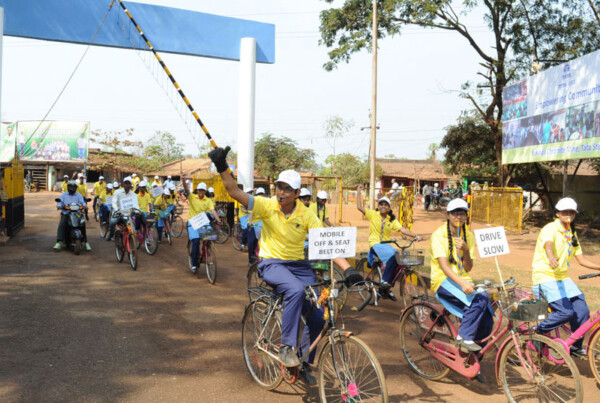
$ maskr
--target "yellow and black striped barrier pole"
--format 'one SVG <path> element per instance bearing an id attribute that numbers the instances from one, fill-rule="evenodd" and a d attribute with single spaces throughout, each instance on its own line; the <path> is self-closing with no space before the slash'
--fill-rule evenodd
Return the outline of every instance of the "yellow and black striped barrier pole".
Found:
<path id="1" fill-rule="evenodd" d="M 187 97 L 162 59 L 158 54 L 142 30 L 121 0 L 118 0 L 121 7 L 136 28 L 143 39 L 146 43 L 161 66 L 175 87 L 181 97 L 207 137 L 212 147 L 217 149 L 217 145 L 209 132 L 194 109 Z"/>

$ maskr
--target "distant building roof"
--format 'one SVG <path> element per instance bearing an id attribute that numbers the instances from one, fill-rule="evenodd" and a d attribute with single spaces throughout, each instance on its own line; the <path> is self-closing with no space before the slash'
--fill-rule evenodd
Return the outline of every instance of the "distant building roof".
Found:
<path id="1" fill-rule="evenodd" d="M 191 176 L 198 172 L 203 171 L 209 172 L 212 161 L 208 158 L 184 158 L 163 165 L 162 169 L 158 172 L 152 173 L 152 175 L 171 176 L 180 176 L 183 174 Z"/>
<path id="2" fill-rule="evenodd" d="M 415 160 L 393 159 L 377 159 L 376 161 L 382 168 L 385 176 L 421 180 L 429 180 L 433 181 L 440 180 L 458 180 L 459 177 L 446 172 L 442 164 L 436 160 Z"/>

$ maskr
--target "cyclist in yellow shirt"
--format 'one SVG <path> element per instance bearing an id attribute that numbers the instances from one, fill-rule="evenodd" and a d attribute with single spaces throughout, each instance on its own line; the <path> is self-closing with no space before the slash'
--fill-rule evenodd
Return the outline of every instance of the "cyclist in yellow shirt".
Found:
<path id="1" fill-rule="evenodd" d="M 67 186 L 68 188 L 69 177 L 68 175 L 64 175 L 63 177 L 63 181 L 61 184 L 61 189 L 63 193 L 68 191 Z"/>
<path id="2" fill-rule="evenodd" d="M 310 191 L 306 188 L 301 188 L 300 191 L 298 199 L 307 207 L 309 207 L 314 203 L 311 203 L 311 198 L 312 196 Z"/>
<path id="3" fill-rule="evenodd" d="M 163 230 L 164 226 L 164 220 L 168 219 L 170 212 L 169 207 L 169 199 L 171 195 L 169 189 L 164 189 L 162 194 L 157 196 L 153 200 L 153 204 L 154 210 L 159 218 L 157 222 L 158 237 L 158 241 L 161 242 L 162 238 Z"/>
<path id="4" fill-rule="evenodd" d="M 552 310 L 548 317 L 537 326 L 537 331 L 545 333 L 562 326 L 566 321 L 570 323 L 571 331 L 575 332 L 579 327 L 589 319 L 590 311 L 583 294 L 568 275 L 573 255 L 581 266 L 592 269 L 600 270 L 600 265 L 592 262 L 583 256 L 582 249 L 573 226 L 573 222 L 577 213 L 577 203 L 571 198 L 563 198 L 555 205 L 557 219 L 543 227 L 537 240 L 532 265 L 533 292 L 539 297 L 547 300 Z M 578 356 L 586 356 L 586 351 L 582 347 L 583 339 L 579 339 L 571 347 L 571 354 Z"/>
<path id="5" fill-rule="evenodd" d="M 332 227 L 333 225 L 329 220 L 329 216 L 327 210 L 326 204 L 328 197 L 327 191 L 322 190 L 317 193 L 317 203 L 310 203 L 310 208 L 314 211 L 318 218 L 327 226 Z"/>
<path id="6" fill-rule="evenodd" d="M 86 178 L 83 174 L 79 173 L 78 176 L 77 193 L 81 194 L 83 198 L 86 203 L 86 208 L 85 210 L 86 218 L 89 222 L 89 219 L 87 207 L 87 183 L 85 182 Z"/>
<path id="7" fill-rule="evenodd" d="M 248 244 L 249 266 L 253 265 L 257 259 L 257 253 L 258 241 L 260 237 L 262 226 L 262 220 L 260 216 L 252 211 L 250 211 L 248 217 Z M 266 193 L 264 187 L 259 187 L 256 189 L 255 196 L 258 197 L 266 197 Z"/>
<path id="8" fill-rule="evenodd" d="M 97 210 L 97 206 L 96 206 L 99 196 L 106 188 L 106 184 L 103 176 L 100 176 L 98 181 L 94 184 L 92 192 L 94 196 L 93 203 L 93 208 L 94 214 L 95 214 Z"/>
<path id="9" fill-rule="evenodd" d="M 391 290 L 391 286 L 397 265 L 395 257 L 396 250 L 392 245 L 380 242 L 391 240 L 391 231 L 401 232 L 403 234 L 421 240 L 420 236 L 404 228 L 396 218 L 391 209 L 391 204 L 389 198 L 383 197 L 378 200 L 377 209 L 373 210 L 364 208 L 362 202 L 362 192 L 364 188 L 361 184 L 357 189 L 357 208 L 369 222 L 369 236 L 368 240 L 370 249 L 367 260 L 367 266 L 372 267 L 376 256 L 385 265 L 382 279 L 379 291 L 382 297 L 396 301 L 398 300 Z"/>
<path id="10" fill-rule="evenodd" d="M 198 184 L 193 194 L 190 194 L 188 184 L 185 176 L 182 176 L 182 181 L 189 205 L 188 221 L 187 226 L 188 236 L 191 243 L 191 250 L 192 264 L 191 271 L 195 274 L 199 264 L 198 260 L 200 237 L 203 227 L 199 231 L 193 228 L 189 220 L 201 213 L 206 213 L 211 221 L 216 220 L 220 220 L 215 210 L 214 204 L 212 200 L 206 196 L 207 191 L 207 187 L 206 183 L 202 182 Z"/>
<path id="11" fill-rule="evenodd" d="M 436 296 L 449 311 L 462 319 L 456 342 L 463 352 L 475 352 L 482 349 L 476 342 L 485 338 L 491 333 L 493 325 L 493 317 L 487 293 L 476 293 L 470 273 L 473 268 L 473 260 L 475 253 L 475 243 L 473 234 L 465 228 L 469 209 L 466 201 L 459 199 L 452 199 L 447 206 L 446 223 L 438 228 L 431 236 L 430 242 L 431 254 L 431 289 L 437 292 Z M 479 373 L 478 380 L 483 379 Z"/>
<path id="12" fill-rule="evenodd" d="M 262 218 L 263 225 L 261 234 L 259 255 L 262 259 L 258 267 L 261 277 L 274 288 L 277 293 L 283 294 L 284 302 L 282 316 L 282 344 L 279 350 L 279 356 L 284 366 L 295 367 L 300 365 L 296 349 L 299 344 L 298 330 L 301 313 L 309 311 L 310 305 L 305 299 L 304 290 L 306 285 L 314 283 L 315 278 L 308 261 L 304 260 L 304 242 L 309 229 L 322 227 L 320 220 L 297 199 L 300 193 L 301 181 L 300 175 L 291 169 L 280 173 L 276 182 L 276 198 L 255 197 L 239 189 L 228 169 L 226 157 L 230 147 L 213 149 L 209 155 L 221 177 L 228 193 L 233 198 Z M 307 319 L 308 332 L 311 342 L 315 340 L 324 324 L 323 311 L 314 309 Z M 351 285 L 364 279 L 345 259 L 333 259 L 344 270 L 347 284 Z M 314 358 L 314 352 L 308 357 L 308 361 L 301 370 L 310 375 L 310 369 L 308 365 Z M 309 377 L 304 375 L 308 382 Z"/>
<path id="13" fill-rule="evenodd" d="M 141 181 L 141 179 L 136 175 L 138 174 L 134 173 L 131 175 L 132 183 L 132 188 L 135 192 L 136 191 L 138 186 Z"/>
<path id="14" fill-rule="evenodd" d="M 153 207 L 152 205 L 153 201 L 151 196 L 147 189 L 147 185 L 145 181 L 140 181 L 138 184 L 137 198 L 138 200 L 139 209 L 143 214 L 135 216 L 135 227 L 138 232 L 142 225 L 146 225 L 146 218 L 149 212 L 153 211 Z"/>
<path id="15" fill-rule="evenodd" d="M 238 219 L 241 225 L 242 229 L 242 235 L 241 246 L 243 250 L 248 244 L 248 239 L 249 225 L 248 227 L 249 212 L 247 208 L 240 203 L 236 201 L 238 205 Z M 254 189 L 246 189 L 246 193 L 251 195 L 254 193 Z"/>
<path id="16" fill-rule="evenodd" d="M 106 187 L 98 197 L 100 204 L 100 217 L 103 224 L 109 220 L 109 216 L 111 208 L 112 198 L 114 194 L 114 188 L 113 184 L 108 183 Z"/>

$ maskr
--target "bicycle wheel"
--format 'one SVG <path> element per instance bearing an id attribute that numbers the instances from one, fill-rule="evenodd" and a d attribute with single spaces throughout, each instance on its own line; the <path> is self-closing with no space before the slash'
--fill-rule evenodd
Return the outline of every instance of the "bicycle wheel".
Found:
<path id="1" fill-rule="evenodd" d="M 97 200 L 97 201 L 93 206 L 94 214 L 94 218 L 96 222 L 99 222 L 100 216 L 100 207 L 99 200 Z"/>
<path id="2" fill-rule="evenodd" d="M 500 355 L 498 370 L 502 388 L 509 402 L 539 401 L 550 402 L 583 402 L 583 389 L 579 372 L 574 361 L 561 345 L 544 336 L 536 334 L 531 334 L 519 337 L 519 346 L 513 341 L 506 344 Z M 557 365 L 557 360 L 564 363 Z M 520 354 L 523 358 L 523 364 L 520 357 Z"/>
<path id="3" fill-rule="evenodd" d="M 157 228 L 153 225 L 149 227 L 147 233 L 146 238 L 144 241 L 144 245 L 146 252 L 150 255 L 154 255 L 156 252 L 158 248 L 158 232 Z"/>
<path id="4" fill-rule="evenodd" d="M 247 289 L 249 297 L 250 303 L 265 293 L 260 290 L 273 289 L 260 277 L 258 269 L 258 263 L 254 263 L 250 268 L 247 274 Z"/>
<path id="5" fill-rule="evenodd" d="M 362 341 L 354 336 L 336 336 L 332 346 L 329 338 L 322 349 L 318 360 L 319 376 L 319 392 L 321 402 L 388 402 L 388 397 L 384 374 L 378 361 L 371 349 Z"/>
<path id="6" fill-rule="evenodd" d="M 210 284 L 215 284 L 217 276 L 217 264 L 216 249 L 213 244 L 209 241 L 204 241 L 206 242 L 205 246 L 206 250 L 204 262 L 206 271 L 207 278 Z"/>
<path id="7" fill-rule="evenodd" d="M 164 235 L 165 235 L 166 238 L 169 245 L 172 245 L 171 231 L 165 231 Z"/>
<path id="8" fill-rule="evenodd" d="M 129 260 L 132 270 L 137 270 L 138 259 L 137 252 L 135 246 L 135 238 L 133 234 L 129 234 L 128 236 L 129 238 L 128 240 L 129 244 L 128 249 Z"/>
<path id="9" fill-rule="evenodd" d="M 399 277 L 400 287 L 400 294 L 405 308 L 412 303 L 412 298 L 418 296 L 423 295 L 427 296 L 428 292 L 427 286 L 424 277 L 416 270 L 408 267 L 404 269 L 404 273 Z"/>
<path id="10" fill-rule="evenodd" d="M 221 223 L 217 223 L 213 224 L 216 230 L 217 230 L 218 238 L 215 242 L 218 244 L 224 244 L 227 240 L 229 237 L 231 233 L 231 229 L 228 223 L 224 222 L 219 222 Z"/>
<path id="11" fill-rule="evenodd" d="M 115 243 L 115 251 L 116 257 L 118 262 L 122 262 L 125 254 L 125 249 L 123 241 L 123 235 L 121 231 L 116 231 L 114 239 Z"/>
<path id="12" fill-rule="evenodd" d="M 234 248 L 239 251 L 242 251 L 242 230 L 241 225 L 240 223 L 236 223 L 233 228 L 233 232 L 231 237 Z"/>
<path id="13" fill-rule="evenodd" d="M 346 302 L 348 293 L 348 289 L 344 282 L 344 277 L 343 273 L 339 267 L 334 263 L 334 278 L 336 281 L 336 288 L 338 291 L 338 295 L 335 301 L 337 306 L 338 312 L 341 311 Z"/>
<path id="14" fill-rule="evenodd" d="M 600 331 L 597 331 L 590 339 L 588 343 L 588 356 L 590 367 L 595 378 L 597 383 L 600 384 Z"/>
<path id="15" fill-rule="evenodd" d="M 245 312 L 242 323 L 242 344 L 244 359 L 246 365 L 253 379 L 257 382 L 260 387 L 269 390 L 275 389 L 281 382 L 283 378 L 280 362 L 273 357 L 278 355 L 278 349 L 281 342 L 281 311 L 277 306 L 269 317 L 268 315 L 271 310 L 270 300 L 259 299 L 250 303 Z"/>
<path id="16" fill-rule="evenodd" d="M 99 226 L 99 231 L 102 238 L 105 238 L 107 233 L 108 233 L 109 228 L 109 224 L 108 222 L 104 223 L 101 222 Z"/>
<path id="17" fill-rule="evenodd" d="M 379 267 L 380 264 L 378 260 L 371 269 L 367 267 L 367 258 L 361 258 L 357 263 L 355 267 L 358 272 L 362 275 L 364 279 L 368 281 L 381 282 L 381 277 Z M 363 300 L 369 298 L 369 291 L 363 288 L 359 288 L 358 292 L 362 299 Z"/>
<path id="18" fill-rule="evenodd" d="M 432 320 L 437 319 L 437 312 L 426 304 L 416 304 L 408 307 L 405 312 L 400 323 L 400 342 L 403 354 L 411 368 L 419 375 L 425 378 L 433 380 L 438 380 L 447 376 L 450 372 L 450 368 L 447 367 L 431 355 L 429 351 L 423 346 L 421 341 L 424 335 L 428 330 Z M 444 318 L 442 324 L 434 329 L 431 334 L 435 338 L 440 339 L 445 342 L 454 343 L 450 328 L 446 318 Z"/>
<path id="19" fill-rule="evenodd" d="M 182 218 L 178 215 L 176 215 L 171 224 L 171 233 L 173 237 L 178 238 L 180 237 L 183 232 L 184 228 L 184 224 Z"/>
<path id="20" fill-rule="evenodd" d="M 188 264 L 188 268 L 191 272 L 192 266 L 191 247 L 191 242 L 188 238 L 187 246 L 186 250 L 187 249 Z"/>

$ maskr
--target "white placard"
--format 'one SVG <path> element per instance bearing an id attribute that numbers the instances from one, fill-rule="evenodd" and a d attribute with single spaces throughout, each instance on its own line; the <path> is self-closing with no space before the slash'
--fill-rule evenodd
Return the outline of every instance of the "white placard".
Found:
<path id="1" fill-rule="evenodd" d="M 475 230 L 474 231 L 480 257 L 484 258 L 507 254 L 511 253 L 510 252 L 504 228 L 502 225 L 501 227 L 497 227 Z"/>
<path id="2" fill-rule="evenodd" d="M 135 208 L 134 202 L 132 198 L 126 197 L 128 198 L 121 198 L 120 201 L 120 209 L 122 210 Z"/>
<path id="3" fill-rule="evenodd" d="M 112 204 L 113 196 L 107 196 L 105 200 L 105 204 L 113 205 Z"/>
<path id="4" fill-rule="evenodd" d="M 153 197 L 156 197 L 162 194 L 163 192 L 163 188 L 162 186 L 158 186 L 156 187 L 152 187 L 151 189 L 151 193 Z"/>
<path id="5" fill-rule="evenodd" d="M 345 257 L 354 257 L 356 253 L 356 241 L 357 227 L 331 227 L 329 228 L 317 228 L 309 230 L 309 260 L 325 259 L 329 259 Z"/>
<path id="6" fill-rule="evenodd" d="M 197 230 L 204 226 L 206 226 L 210 224 L 210 220 L 205 212 L 203 212 L 198 214 L 190 219 L 189 220 L 190 224 L 194 230 Z"/>

